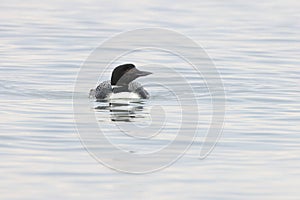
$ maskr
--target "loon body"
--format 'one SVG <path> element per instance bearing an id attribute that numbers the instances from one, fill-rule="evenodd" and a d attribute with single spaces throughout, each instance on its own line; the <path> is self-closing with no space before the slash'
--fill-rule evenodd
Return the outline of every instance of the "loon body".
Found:
<path id="1" fill-rule="evenodd" d="M 111 80 L 108 80 L 101 83 L 95 88 L 97 89 L 91 89 L 90 92 L 90 97 L 93 97 L 97 99 L 105 99 L 112 95 L 117 93 L 128 92 L 137 94 L 140 98 L 144 99 L 148 99 L 150 96 L 148 92 L 143 88 L 141 84 L 135 81 L 134 80 L 139 77 L 146 76 L 152 74 L 151 72 L 141 71 L 136 68 L 133 64 L 126 64 L 118 66 L 114 69 L 112 73 Z"/>

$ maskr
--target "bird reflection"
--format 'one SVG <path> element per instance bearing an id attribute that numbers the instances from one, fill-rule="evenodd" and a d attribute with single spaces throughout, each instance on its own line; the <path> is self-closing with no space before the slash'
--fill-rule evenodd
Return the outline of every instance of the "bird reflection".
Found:
<path id="1" fill-rule="evenodd" d="M 113 99 L 115 100 L 109 99 L 111 100 L 97 100 L 96 103 L 97 106 L 93 108 L 98 112 L 106 111 L 110 112 L 110 120 L 114 122 L 131 122 L 146 118 L 150 114 L 146 112 L 144 112 L 145 100 L 137 99 Z"/>

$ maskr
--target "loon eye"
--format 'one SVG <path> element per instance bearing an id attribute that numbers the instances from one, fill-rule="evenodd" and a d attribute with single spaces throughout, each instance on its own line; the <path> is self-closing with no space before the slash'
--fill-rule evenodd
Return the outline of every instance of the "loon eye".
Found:
<path id="1" fill-rule="evenodd" d="M 125 73 L 130 71 L 132 69 L 128 68 L 125 70 Z"/>

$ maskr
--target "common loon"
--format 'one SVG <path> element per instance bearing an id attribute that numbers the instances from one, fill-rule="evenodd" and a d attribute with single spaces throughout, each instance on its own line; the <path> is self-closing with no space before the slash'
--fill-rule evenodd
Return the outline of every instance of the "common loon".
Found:
<path id="1" fill-rule="evenodd" d="M 139 97 L 143 99 L 148 99 L 150 96 L 148 92 L 144 89 L 140 83 L 134 81 L 136 78 L 149 75 L 152 74 L 151 72 L 141 71 L 136 68 L 135 65 L 131 64 L 124 64 L 119 66 L 114 69 L 111 76 L 111 80 L 108 80 L 101 83 L 95 88 L 97 89 L 91 89 L 90 91 L 90 95 L 88 96 L 98 99 L 105 99 L 111 95 L 112 93 L 131 92 L 138 94 Z"/>

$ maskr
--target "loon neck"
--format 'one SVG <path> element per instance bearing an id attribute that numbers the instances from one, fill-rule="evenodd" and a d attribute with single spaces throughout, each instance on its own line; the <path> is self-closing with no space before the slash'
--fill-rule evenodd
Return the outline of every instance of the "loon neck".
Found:
<path id="1" fill-rule="evenodd" d="M 128 89 L 128 85 L 114 85 L 112 91 L 113 89 L 113 93 L 128 92 L 129 90 Z"/>

